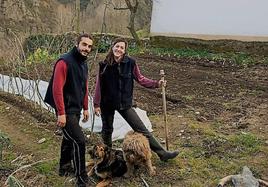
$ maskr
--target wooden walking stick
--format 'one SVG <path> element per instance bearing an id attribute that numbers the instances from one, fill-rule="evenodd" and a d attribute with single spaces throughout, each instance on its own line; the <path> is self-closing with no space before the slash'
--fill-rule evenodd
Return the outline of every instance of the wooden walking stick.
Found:
<path id="1" fill-rule="evenodd" d="M 168 134 L 167 119 L 166 103 L 165 85 L 165 75 L 164 70 L 160 70 L 161 79 L 163 82 L 161 88 L 162 86 L 162 92 L 163 108 L 164 117 L 165 131 L 166 147 L 167 150 L 169 150 L 168 147 Z"/>
<path id="2" fill-rule="evenodd" d="M 95 121 L 95 114 L 93 101 L 93 97 L 90 97 L 91 101 L 90 104 L 91 102 L 91 112 L 92 116 L 91 131 L 91 137 L 93 134 L 94 127 Z"/>
<path id="3" fill-rule="evenodd" d="M 94 125 L 95 124 L 95 115 L 93 110 L 93 115 L 92 115 L 92 124 L 91 124 L 91 137 L 93 135 Z M 94 109 L 93 109 L 94 110 Z"/>

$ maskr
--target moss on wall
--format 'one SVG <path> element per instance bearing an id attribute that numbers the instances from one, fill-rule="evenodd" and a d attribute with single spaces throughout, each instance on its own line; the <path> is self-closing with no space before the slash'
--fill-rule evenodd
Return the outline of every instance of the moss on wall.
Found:
<path id="1" fill-rule="evenodd" d="M 24 46 L 24 50 L 28 55 L 28 53 L 32 53 L 38 49 L 38 48 L 45 49 L 51 54 L 61 54 L 66 52 L 71 48 L 74 46 L 78 33 L 74 32 L 69 32 L 67 33 L 58 35 L 54 34 L 42 34 L 32 35 L 25 39 Z M 130 37 L 112 34 L 107 34 L 103 35 L 98 33 L 93 33 L 92 36 L 94 40 L 93 49 L 94 49 L 98 48 L 99 52 L 107 52 L 112 42 L 115 38 L 121 37 L 125 38 L 128 42 L 130 48 L 135 48 L 136 44 L 134 40 Z M 144 46 L 149 41 L 147 40 L 143 40 Z"/>

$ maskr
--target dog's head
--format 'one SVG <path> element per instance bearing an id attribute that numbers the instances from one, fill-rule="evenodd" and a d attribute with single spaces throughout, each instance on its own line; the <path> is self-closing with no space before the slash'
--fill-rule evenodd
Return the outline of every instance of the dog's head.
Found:
<path id="1" fill-rule="evenodd" d="M 94 145 L 92 149 L 88 151 L 90 152 L 89 153 L 91 157 L 94 161 L 96 164 L 100 163 L 109 155 L 110 149 L 109 147 L 102 143 L 96 145 Z"/>

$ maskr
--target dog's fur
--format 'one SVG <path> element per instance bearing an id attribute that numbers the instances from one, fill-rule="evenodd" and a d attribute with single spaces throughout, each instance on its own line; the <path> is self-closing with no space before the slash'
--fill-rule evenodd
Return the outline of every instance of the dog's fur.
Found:
<path id="1" fill-rule="evenodd" d="M 127 166 L 125 161 L 123 157 L 123 153 L 121 150 L 117 150 L 109 148 L 109 147 L 102 143 L 98 143 L 100 144 L 94 146 L 92 150 L 88 151 L 90 155 L 93 160 L 93 166 L 88 173 L 89 176 L 92 176 L 94 173 L 99 177 L 103 179 L 104 180 L 97 185 L 98 186 L 107 186 L 111 183 L 111 179 L 114 177 L 118 177 L 122 176 L 126 173 L 127 169 Z"/>
<path id="2" fill-rule="evenodd" d="M 152 155 L 148 139 L 142 134 L 137 132 L 131 131 L 126 134 L 126 135 L 123 142 L 123 153 L 127 166 L 128 169 L 126 174 L 124 175 L 127 177 L 133 175 L 135 165 L 136 166 L 145 166 L 148 170 L 150 176 L 152 176 L 156 174 L 155 168 L 152 164 L 151 159 Z"/>

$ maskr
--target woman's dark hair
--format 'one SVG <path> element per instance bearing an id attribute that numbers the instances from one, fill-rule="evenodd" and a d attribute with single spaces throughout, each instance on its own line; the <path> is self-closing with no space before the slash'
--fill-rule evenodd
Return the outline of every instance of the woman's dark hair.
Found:
<path id="1" fill-rule="evenodd" d="M 128 42 L 127 43 L 126 39 L 122 38 L 117 38 L 113 40 L 111 47 L 110 47 L 107 55 L 105 59 L 106 63 L 108 63 L 110 66 L 114 61 L 114 56 L 112 48 L 119 42 L 124 42 L 125 44 L 125 54 L 127 54 Z"/>
<path id="2" fill-rule="evenodd" d="M 83 37 L 88 38 L 93 41 L 93 37 L 89 34 L 87 33 L 83 33 L 79 35 L 76 40 L 78 46 Z"/>

